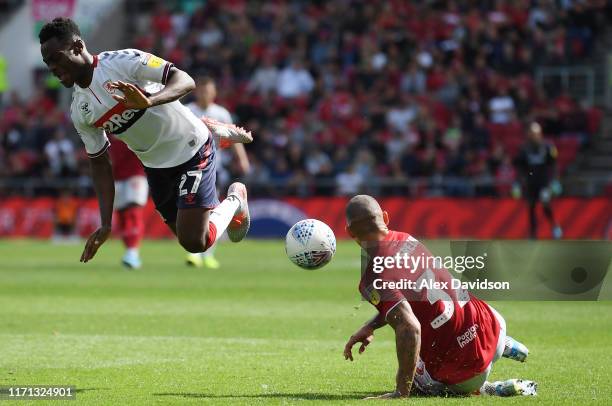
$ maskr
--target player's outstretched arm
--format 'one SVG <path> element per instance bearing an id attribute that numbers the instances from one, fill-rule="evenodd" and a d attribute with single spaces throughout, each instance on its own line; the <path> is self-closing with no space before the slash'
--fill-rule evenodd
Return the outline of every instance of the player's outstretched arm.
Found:
<path id="1" fill-rule="evenodd" d="M 396 341 L 396 348 L 398 360 L 398 369 L 396 377 L 396 390 L 395 394 L 398 396 L 409 396 L 414 376 L 419 353 L 420 351 L 421 335 L 420 324 L 407 301 L 403 301 L 394 307 L 387 315 L 386 320 L 392 326 L 395 331 Z"/>
<path id="2" fill-rule="evenodd" d="M 395 391 L 378 396 L 368 397 L 364 399 L 387 399 L 407 397 L 412 393 L 412 384 L 414 377 L 417 362 L 420 349 L 420 324 L 407 301 L 402 301 L 388 312 L 386 318 L 386 322 L 394 328 L 396 339 L 396 348 L 398 360 L 398 369 L 396 377 L 396 387 Z"/>
<path id="3" fill-rule="evenodd" d="M 168 78 L 165 87 L 159 92 L 147 96 L 143 91 L 133 84 L 121 81 L 111 82 L 110 87 L 121 91 L 123 95 L 116 94 L 111 97 L 124 104 L 128 109 L 144 109 L 155 106 L 172 102 L 179 99 L 195 89 L 195 83 L 189 74 L 173 66 L 168 73 Z"/>
<path id="4" fill-rule="evenodd" d="M 165 86 L 161 91 L 150 96 L 149 98 L 153 106 L 168 103 L 179 99 L 194 90 L 196 87 L 194 79 L 187 73 L 173 66 L 168 73 L 168 78 Z"/>
<path id="5" fill-rule="evenodd" d="M 98 198 L 101 218 L 101 226 L 88 238 L 83 252 L 81 256 L 80 261 L 85 263 L 94 257 L 101 245 L 107 240 L 111 233 L 112 215 L 115 189 L 114 188 L 114 179 L 112 170 L 112 166 L 109 153 L 106 150 L 102 155 L 90 159 L 90 164 L 95 192 Z"/>
<path id="6" fill-rule="evenodd" d="M 362 343 L 359 349 L 360 354 L 364 352 L 366 348 L 372 341 L 374 337 L 373 334 L 374 330 L 384 326 L 387 324 L 383 315 L 379 313 L 353 334 L 349 339 L 344 348 L 344 355 L 346 360 L 353 361 L 352 348 L 358 342 Z"/>

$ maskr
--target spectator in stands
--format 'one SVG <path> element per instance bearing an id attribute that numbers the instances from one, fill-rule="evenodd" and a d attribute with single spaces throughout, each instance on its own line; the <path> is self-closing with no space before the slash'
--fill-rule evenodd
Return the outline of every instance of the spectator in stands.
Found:
<path id="1" fill-rule="evenodd" d="M 213 19 L 208 19 L 203 30 L 200 33 L 198 40 L 199 45 L 205 48 L 211 48 L 216 46 L 220 44 L 223 39 L 223 33 L 216 23 Z"/>
<path id="2" fill-rule="evenodd" d="M 64 177 L 74 175 L 76 170 L 76 160 L 73 143 L 66 137 L 65 129 L 61 128 L 57 128 L 52 139 L 46 143 L 44 149 L 50 169 L 55 176 Z"/>
<path id="3" fill-rule="evenodd" d="M 256 92 L 262 95 L 266 95 L 276 90 L 279 73 L 278 69 L 275 65 L 272 57 L 270 54 L 266 54 L 263 58 L 262 63 L 259 67 L 257 67 L 248 85 L 248 90 L 252 92 Z"/>
<path id="4" fill-rule="evenodd" d="M 306 169 L 309 175 L 315 177 L 319 176 L 323 174 L 331 173 L 332 169 L 332 162 L 328 155 L 318 147 L 314 146 L 312 150 L 309 151 L 307 156 L 305 162 Z"/>
<path id="5" fill-rule="evenodd" d="M 300 59 L 294 58 L 288 66 L 281 70 L 278 76 L 276 88 L 278 95 L 286 99 L 290 99 L 307 96 L 314 89 L 314 81 L 309 71 L 305 69 Z"/>
<path id="6" fill-rule="evenodd" d="M 468 142 L 469 148 L 480 151 L 487 151 L 490 146 L 490 135 L 489 131 L 487 127 L 485 118 L 483 114 L 476 114 L 474 121 L 474 125 L 470 132 L 470 136 Z"/>
<path id="7" fill-rule="evenodd" d="M 150 2 L 127 2 L 142 23 L 129 26 L 136 48 L 158 54 L 195 74 L 216 75 L 219 87 L 219 101 L 235 112 L 238 123 L 249 127 L 258 137 L 247 149 L 256 172 L 249 177 L 264 192 L 280 190 L 268 186 L 296 182 L 334 185 L 338 176 L 358 173 L 366 186 L 374 176 L 390 176 L 400 182 L 418 177 L 436 193 L 446 190 L 443 184 L 449 177 L 460 178 L 452 193 L 474 194 L 473 180 L 508 172 L 503 166 L 518 150 L 516 126 L 533 119 L 542 123 L 545 135 L 586 138 L 598 128 L 602 113 L 564 95 L 558 85 L 536 84 L 534 74 L 538 64 L 561 64 L 591 55 L 597 35 L 606 25 L 605 2 L 550 1 L 488 2 L 439 2 L 434 6 L 414 0 L 389 2 L 380 6 L 359 0 L 316 2 L 289 0 L 271 3 L 244 1 L 221 2 L 217 1 L 160 3 L 151 11 Z M 7 177 L 27 176 L 39 173 L 47 160 L 44 147 L 57 128 L 66 124 L 65 116 L 48 92 L 40 92 L 28 104 L 13 99 L 0 112 L 0 167 L 4 155 Z M 328 193 L 331 187 L 313 186 L 306 193 Z M 80 174 L 84 157 L 80 150 L 74 152 Z M 382 189 L 390 193 L 404 193 L 405 187 Z M 484 188 L 486 193 L 507 193 L 505 189 Z M 359 151 L 365 148 L 371 151 L 367 160 Z M 321 164 L 325 155 L 332 164 Z M 457 172 L 448 168 L 464 168 Z"/>
<path id="8" fill-rule="evenodd" d="M 336 178 L 337 192 L 339 195 L 348 196 L 352 196 L 358 194 L 362 189 L 364 182 L 364 178 L 357 169 L 357 164 L 352 164 L 354 165 L 349 166 L 346 171 L 339 173 Z"/>
<path id="9" fill-rule="evenodd" d="M 403 92 L 415 94 L 421 94 L 425 92 L 426 88 L 426 76 L 422 70 L 418 66 L 416 62 L 411 62 L 408 67 L 408 68 L 402 76 L 401 83 L 401 89 Z"/>
<path id="10" fill-rule="evenodd" d="M 514 101 L 504 86 L 498 90 L 497 95 L 490 100 L 488 106 L 490 114 L 490 121 L 497 124 L 508 124 L 513 119 L 515 111 L 515 106 Z"/>
<path id="11" fill-rule="evenodd" d="M 399 102 L 393 103 L 386 116 L 387 124 L 394 130 L 400 132 L 407 132 L 411 123 L 417 118 L 418 112 L 418 107 L 413 102 L 411 96 L 407 93 L 400 95 Z"/>

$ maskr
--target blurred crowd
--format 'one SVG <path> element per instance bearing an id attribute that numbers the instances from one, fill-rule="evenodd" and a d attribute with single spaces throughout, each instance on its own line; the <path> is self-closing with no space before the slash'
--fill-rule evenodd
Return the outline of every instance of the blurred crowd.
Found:
<path id="1" fill-rule="evenodd" d="M 255 132 L 255 142 L 247 147 L 252 166 L 246 179 L 263 193 L 314 194 L 351 194 L 362 191 L 390 194 L 505 195 L 516 175 L 512 160 L 525 137 L 525 125 L 534 120 L 541 123 L 548 138 L 568 147 L 564 167 L 572 160 L 581 143 L 597 130 L 601 114 L 597 109 L 564 93 L 558 83 L 538 87 L 534 76 L 537 65 L 565 65 L 591 58 L 597 36 L 608 20 L 605 1 L 542 0 L 488 1 L 425 1 L 388 0 L 280 1 L 210 0 L 204 3 L 187 0 L 172 2 L 127 2 L 126 46 L 149 51 L 171 61 L 194 76 L 206 75 L 216 78 L 219 94 L 217 102 L 232 111 L 236 122 Z M 44 92 L 25 102 L 14 95 L 4 107 L 0 124 L 0 176 L 86 177 L 85 155 L 65 115 Z M 228 170 L 239 176 L 235 167 Z"/>
<path id="2" fill-rule="evenodd" d="M 5 188 L 21 190 L 21 186 L 33 181 L 33 185 L 37 194 L 57 193 L 65 184 L 68 179 L 73 185 L 80 185 L 85 189 L 90 187 L 88 162 L 86 153 L 72 126 L 68 112 L 58 106 L 56 92 L 42 88 L 34 97 L 26 101 L 21 99 L 17 92 L 11 92 L 0 116 L 0 179 L 10 182 L 10 187 Z M 0 194 L 7 193 L 4 189 L 0 181 Z"/>

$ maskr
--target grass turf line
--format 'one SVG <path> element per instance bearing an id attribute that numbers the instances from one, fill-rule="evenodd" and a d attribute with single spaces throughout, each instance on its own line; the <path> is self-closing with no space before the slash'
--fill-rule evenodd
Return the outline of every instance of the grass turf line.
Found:
<path id="1" fill-rule="evenodd" d="M 343 360 L 342 349 L 348 336 L 375 312 L 369 304 L 360 301 L 356 288 L 359 275 L 359 250 L 353 243 L 339 243 L 337 258 L 325 269 L 312 272 L 299 270 L 286 259 L 281 241 L 222 244 L 217 252 L 223 268 L 215 271 L 184 267 L 184 253 L 174 241 L 143 243 L 144 269 L 125 272 L 118 263 L 123 249 L 116 240 L 106 244 L 90 264 L 78 263 L 82 245 L 54 245 L 48 242 L 1 240 L 0 251 L 0 385 L 73 385 L 77 387 L 77 404 L 205 404 L 302 403 L 306 400 L 320 403 L 353 404 L 364 396 L 393 390 L 396 361 L 392 332 L 388 327 L 378 331 L 367 351 L 352 363 Z M 494 304 L 507 320 L 509 334 L 524 342 L 532 351 L 526 365 L 503 359 L 495 365 L 492 379 L 520 377 L 539 381 L 538 398 L 477 398 L 444 400 L 444 404 L 607 404 L 612 396 L 612 302 L 501 302 Z M 440 398 L 409 399 L 409 404 L 440 404 Z"/>

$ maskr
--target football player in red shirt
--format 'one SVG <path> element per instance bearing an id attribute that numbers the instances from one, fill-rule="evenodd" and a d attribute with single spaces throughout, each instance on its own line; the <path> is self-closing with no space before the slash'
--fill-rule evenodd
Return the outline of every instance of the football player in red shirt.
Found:
<path id="1" fill-rule="evenodd" d="M 506 335 L 506 325 L 503 317 L 487 304 L 463 290 L 442 286 L 442 282 L 449 282 L 452 276 L 444 269 L 420 268 L 407 270 L 395 266 L 374 269 L 374 257 L 394 257 L 397 253 L 426 257 L 432 256 L 425 246 L 408 234 L 387 229 L 389 218 L 373 197 L 360 195 L 351 199 L 346 208 L 347 231 L 368 255 L 368 263 L 359 285 L 359 289 L 364 298 L 377 308 L 379 313 L 351 336 L 344 349 L 345 358 L 353 361 L 352 348 L 356 343 L 361 343 L 359 353 L 363 352 L 372 340 L 374 330 L 388 324 L 395 330 L 398 365 L 395 391 L 381 396 L 381 398 L 409 397 L 413 382 L 415 391 L 430 395 L 462 395 L 476 393 L 502 396 L 525 395 L 536 395 L 536 382 L 517 379 L 495 382 L 487 382 L 493 363 L 502 356 L 524 362 L 529 352 L 524 345 Z M 415 282 L 413 286 L 400 289 L 382 286 L 381 282 L 401 282 L 407 280 Z M 430 285 L 431 289 L 422 286 L 424 279 Z M 434 281 L 440 283 L 439 289 L 433 286 Z"/>
<path id="2" fill-rule="evenodd" d="M 139 269 L 142 264 L 139 253 L 139 248 L 144 232 L 144 217 L 143 208 L 146 204 L 148 196 L 148 185 L 143 166 L 134 153 L 129 149 L 125 143 L 114 137 L 110 137 L 113 143 L 109 149 L 111 158 L 115 183 L 115 191 L 114 208 L 118 216 L 119 233 L 126 248 L 126 252 L 122 258 L 122 262 L 128 269 Z"/>

